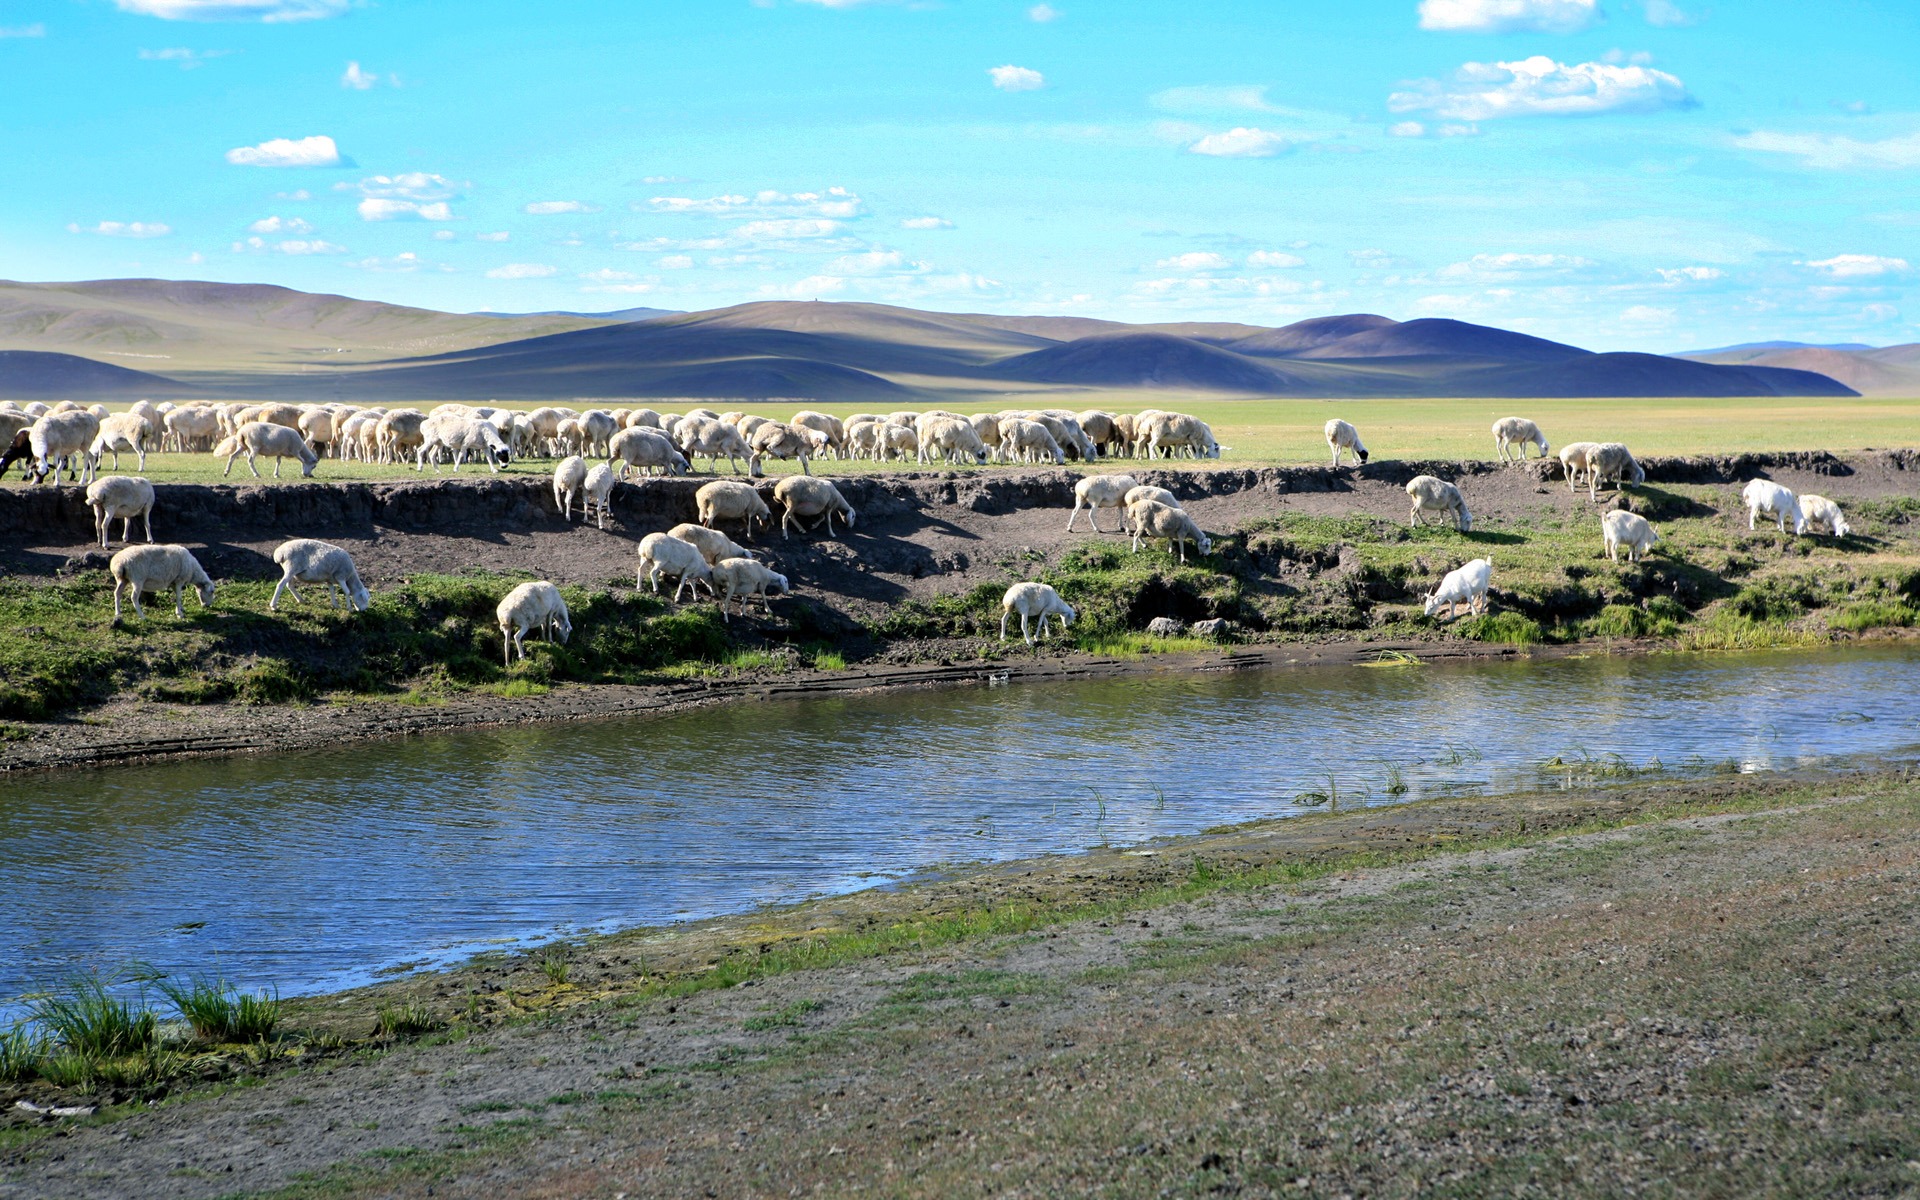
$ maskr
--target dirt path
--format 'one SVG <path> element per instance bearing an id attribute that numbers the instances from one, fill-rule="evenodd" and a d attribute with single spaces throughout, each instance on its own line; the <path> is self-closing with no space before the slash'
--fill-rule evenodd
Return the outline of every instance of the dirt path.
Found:
<path id="1" fill-rule="evenodd" d="M 1015 865 L 905 893 L 876 893 L 583 951 L 578 982 L 540 989 L 521 971 L 440 978 L 439 984 L 550 1005 L 550 1016 L 328 1061 L 245 1088 L 77 1127 L 0 1153 L 0 1197 L 828 1195 L 1325 1195 L 1910 1194 L 1920 1183 L 1914 1012 L 1920 1011 L 1920 789 L 1901 776 L 1812 783 L 1747 779 L 1670 789 L 1434 804 L 1262 826 L 1125 853 Z M 611 986 L 641 956 L 711 955 L 728 945 L 1032 897 L 1112 900 L 1083 919 L 769 977 L 689 996 L 563 1004 Z M 1350 851 L 1493 837 L 1522 841 L 1398 865 L 1310 871 Z M 1730 808 L 1743 810 L 1541 838 L 1517 828 Z"/>

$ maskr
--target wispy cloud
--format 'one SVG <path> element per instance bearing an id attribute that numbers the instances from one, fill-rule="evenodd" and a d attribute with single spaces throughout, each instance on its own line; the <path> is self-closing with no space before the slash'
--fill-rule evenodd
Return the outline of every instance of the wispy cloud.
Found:
<path id="1" fill-rule="evenodd" d="M 505 242 L 511 239 L 507 230 L 475 234 L 475 240 L 485 242 Z"/>
<path id="2" fill-rule="evenodd" d="M 298 139 L 275 138 L 254 146 L 240 147 L 228 151 L 224 157 L 229 164 L 260 167 L 305 168 L 332 167 L 352 165 L 340 153 L 333 138 L 321 134 Z"/>
<path id="3" fill-rule="evenodd" d="M 1643 0 L 1643 14 L 1648 24 L 1665 28 L 1690 26 L 1697 23 L 1701 18 L 1695 15 L 1687 13 L 1671 0 Z"/>
<path id="4" fill-rule="evenodd" d="M 506 280 L 518 280 L 550 277 L 558 273 L 558 268 L 549 265 L 526 263 L 511 263 L 485 271 L 486 278 Z"/>
<path id="5" fill-rule="evenodd" d="M 1592 261 L 1583 257 L 1543 253 L 1507 253 L 1479 254 L 1466 261 L 1453 263 L 1436 272 L 1440 278 L 1451 281 L 1467 280 L 1506 281 L 1549 274 L 1556 275 L 1593 266 Z"/>
<path id="6" fill-rule="evenodd" d="M 1277 251 L 1262 250 L 1254 252 L 1248 256 L 1246 263 L 1249 267 L 1277 269 L 1290 269 L 1306 266 L 1305 260 L 1294 254 Z"/>
<path id="7" fill-rule="evenodd" d="M 1388 107 L 1395 112 L 1430 111 L 1441 117 L 1464 121 L 1478 121 L 1517 116 L 1589 116 L 1607 113 L 1631 113 L 1690 107 L 1696 104 L 1679 78 L 1646 65 L 1597 62 L 1562 64 L 1544 55 L 1510 62 L 1465 63 L 1450 80 L 1420 80 L 1389 96 Z"/>
<path id="8" fill-rule="evenodd" d="M 1920 166 L 1920 132 L 1876 140 L 1864 140 L 1845 136 L 1757 131 L 1736 137 L 1734 144 L 1742 149 L 1797 157 L 1806 166 L 1828 170 L 1873 169 L 1899 169 Z"/>
<path id="9" fill-rule="evenodd" d="M 1207 156 L 1264 158 L 1277 156 L 1293 148 L 1293 143 L 1282 134 L 1254 127 L 1237 127 L 1224 132 L 1208 134 L 1188 146 L 1189 153 Z"/>
<path id="10" fill-rule="evenodd" d="M 183 71 L 197 69 L 207 61 L 231 55 L 234 51 L 226 50 L 197 51 L 190 48 L 175 47 L 159 49 L 140 49 L 137 56 L 144 61 L 159 61 L 176 63 Z"/>
<path id="11" fill-rule="evenodd" d="M 436 201 L 453 199 L 463 194 L 469 186 L 466 182 L 454 181 L 436 173 L 422 172 L 408 172 L 392 176 L 380 175 L 369 176 L 356 182 L 335 184 L 335 190 L 353 192 L 365 197 L 399 199 L 415 201 Z"/>
<path id="12" fill-rule="evenodd" d="M 368 72 L 361 67 L 360 63 L 356 61 L 349 61 L 340 79 L 340 85 L 344 88 L 352 90 L 369 90 L 377 86 L 381 77 L 376 73 Z"/>
<path id="13" fill-rule="evenodd" d="M 1421 0 L 1419 7 L 1419 24 L 1422 29 L 1444 31 L 1484 33 L 1525 32 L 1570 33 L 1590 27 L 1600 14 L 1597 0 Z"/>
<path id="14" fill-rule="evenodd" d="M 274 242 L 255 236 L 233 243 L 232 251 L 236 253 L 274 253 L 292 256 L 335 255 L 348 253 L 347 248 L 319 239 L 291 239 Z"/>
<path id="15" fill-rule="evenodd" d="M 349 267 L 375 272 L 385 272 L 406 273 L 416 271 L 428 264 L 416 253 L 408 251 L 388 258 L 371 257 L 343 264 Z"/>
<path id="16" fill-rule="evenodd" d="M 602 211 L 598 206 L 575 200 L 531 202 L 525 205 L 522 211 L 531 215 L 588 214 Z"/>
<path id="17" fill-rule="evenodd" d="M 1027 16 L 1029 20 L 1038 23 L 1049 23 L 1058 19 L 1063 15 L 1061 11 L 1055 8 L 1050 3 L 1039 3 L 1027 9 Z"/>
<path id="18" fill-rule="evenodd" d="M 1826 259 L 1798 264 L 1834 278 L 1869 278 L 1893 275 L 1905 275 L 1911 268 L 1907 259 L 1861 254 L 1843 254 Z"/>
<path id="19" fill-rule="evenodd" d="M 1659 268 L 1655 271 L 1666 283 L 1675 284 L 1710 282 L 1724 277 L 1725 272 L 1718 268 L 1694 265 L 1675 268 Z"/>
<path id="20" fill-rule="evenodd" d="M 8 27 L 0 27 L 0 40 L 20 38 L 42 38 L 46 36 L 46 28 L 44 24 L 36 22 L 32 24 Z"/>
<path id="21" fill-rule="evenodd" d="M 137 222 L 101 221 L 91 226 L 83 226 L 73 222 L 66 227 L 70 233 L 84 233 L 102 236 L 144 239 L 168 236 L 174 231 L 168 224 L 157 222 Z"/>
<path id="22" fill-rule="evenodd" d="M 900 228 L 912 230 L 949 230 L 954 228 L 953 222 L 947 219 L 935 216 L 923 216 L 902 219 L 899 223 Z"/>
<path id="23" fill-rule="evenodd" d="M 1278 112 L 1283 110 L 1266 100 L 1266 85 L 1200 85 L 1169 88 L 1153 94 L 1148 100 L 1149 105 L 1159 111 L 1184 114 L 1200 114 L 1239 111 Z"/>
<path id="24" fill-rule="evenodd" d="M 1480 131 L 1477 125 L 1470 123 L 1444 123 L 1437 125 L 1428 125 L 1418 121 L 1402 121 L 1390 125 L 1387 131 L 1390 136 L 1398 138 L 1453 138 L 1478 136 Z"/>
<path id="25" fill-rule="evenodd" d="M 1040 89 L 1045 86 L 1045 78 L 1041 72 L 1029 68 L 1009 64 L 987 69 L 994 88 L 1009 92 L 1020 92 Z"/>
<path id="26" fill-rule="evenodd" d="M 1189 272 L 1215 271 L 1229 269 L 1233 264 L 1226 257 L 1214 252 L 1189 252 L 1163 259 L 1155 263 L 1156 269 Z"/>
<path id="27" fill-rule="evenodd" d="M 249 231 L 256 234 L 270 234 L 289 233 L 302 234 L 311 232 L 314 227 L 302 218 L 284 218 L 274 215 L 256 221 L 249 225 Z"/>
<path id="28" fill-rule="evenodd" d="M 450 221 L 456 219 L 449 205 L 445 201 L 423 203 L 415 201 L 372 197 L 368 197 L 358 203 L 356 210 L 362 221 L 375 222 L 400 220 L 407 221 L 415 220 L 434 222 Z"/>
<path id="29" fill-rule="evenodd" d="M 726 194 L 704 198 L 661 196 L 646 201 L 646 207 L 654 212 L 702 214 L 736 218 L 812 216 L 838 220 L 849 219 L 863 215 L 864 207 L 861 197 L 845 188 L 836 186 L 824 190 L 788 194 L 774 190 L 762 190 L 752 195 Z"/>
<path id="30" fill-rule="evenodd" d="M 172 20 L 218 21 L 225 20 L 248 20 L 276 23 L 328 18 L 346 12 L 350 0 L 114 0 L 122 11 Z"/>

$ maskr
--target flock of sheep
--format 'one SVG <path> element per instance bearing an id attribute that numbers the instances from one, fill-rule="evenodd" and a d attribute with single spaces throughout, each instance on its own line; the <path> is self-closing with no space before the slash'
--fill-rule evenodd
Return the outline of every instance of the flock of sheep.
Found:
<path id="1" fill-rule="evenodd" d="M 155 404 L 142 400 L 121 414 L 72 404 L 16 406 L 0 401 L 0 474 L 23 457 L 31 480 L 84 479 L 102 548 L 116 519 L 130 544 L 134 518 L 141 519 L 147 545 L 124 548 L 110 561 L 116 621 L 126 592 L 142 616 L 141 595 L 173 593 L 178 616 L 189 586 L 209 605 L 214 584 L 191 553 L 179 545 L 152 546 L 153 485 L 140 476 L 95 476 L 105 454 L 134 453 L 143 472 L 148 446 L 184 452 L 208 450 L 231 465 L 243 454 L 258 477 L 257 458 L 296 459 L 307 477 L 323 455 L 370 462 L 461 465 L 471 457 L 497 471 L 514 457 L 557 457 L 552 495 L 563 518 L 591 516 L 605 530 L 614 487 L 631 473 L 683 475 L 697 456 L 760 476 L 767 458 L 796 459 L 803 474 L 783 477 L 771 492 L 782 511 L 781 532 L 855 524 L 856 513 L 832 482 L 810 475 L 809 460 L 824 457 L 983 463 L 1219 456 L 1222 450 L 1206 423 L 1184 413 L 1031 410 L 965 415 L 942 410 L 834 417 L 805 409 L 786 422 L 742 412 L 543 408 L 525 411 L 447 404 L 428 412 L 335 405 Z M 717 478 L 695 492 L 697 521 L 648 535 L 639 543 L 636 588 L 674 581 L 673 603 L 703 586 L 718 600 L 724 620 L 757 596 L 770 614 L 770 597 L 789 591 L 789 581 L 714 526 L 738 522 L 750 539 L 756 523 L 771 524 L 773 514 L 755 484 Z M 1095 532 L 1101 509 L 1117 509 L 1135 552 L 1149 539 L 1165 539 L 1184 565 L 1188 543 L 1206 555 L 1213 544 L 1172 493 L 1121 473 L 1079 478 L 1067 530 L 1084 509 Z M 314 539 L 294 539 L 274 551 L 283 573 L 269 607 L 299 583 L 322 584 L 361 611 L 370 599 L 347 550 Z M 496 610 L 508 666 L 530 632 L 565 643 L 572 629 L 564 599 L 549 580 L 514 587 Z M 1764 514 L 1799 535 L 1821 526 L 1838 538 L 1852 532 L 1837 504 L 1756 478 L 1743 491 L 1751 529 Z M 1570 492 L 1584 482 L 1593 501 L 1602 482 L 1642 484 L 1646 474 L 1624 443 L 1574 442 L 1558 452 Z M 1424 598 L 1425 613 L 1485 612 L 1492 567 L 1490 555 L 1451 571 Z M 1075 611 L 1047 584 L 1023 581 L 1003 598 L 1002 639 L 1015 612 L 1028 643 L 1056 616 L 1065 630 Z M 1421 474 L 1406 484 L 1412 526 L 1431 515 L 1469 533 L 1474 519 L 1457 485 Z M 1616 562 L 1621 547 L 1637 562 L 1660 538 L 1645 518 L 1620 509 L 1602 516 L 1603 550 Z M 1493 424 L 1496 452 L 1504 464 L 1551 452 L 1535 422 L 1511 416 Z M 1334 418 L 1323 429 L 1335 469 L 1346 455 L 1367 463 L 1370 454 L 1352 423 Z"/>

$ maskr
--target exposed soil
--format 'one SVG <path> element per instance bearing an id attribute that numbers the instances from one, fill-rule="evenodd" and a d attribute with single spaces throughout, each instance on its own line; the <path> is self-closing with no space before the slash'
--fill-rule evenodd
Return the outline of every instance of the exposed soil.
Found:
<path id="1" fill-rule="evenodd" d="M 1920 793 L 1905 775 L 1806 782 L 1775 778 L 1456 801 L 1276 822 L 1140 848 L 1004 865 L 958 878 L 599 942 L 576 950 L 571 981 L 554 985 L 523 959 L 302 1003 L 294 1020 L 367 1028 L 374 1004 L 412 997 L 452 1015 L 467 996 L 481 1014 L 444 1039 L 325 1059 L 250 1086 L 77 1124 L 0 1149 L 0 1197 L 384 1196 L 1113 1195 L 1904 1195 L 1920 1185 L 1914 1010 L 1920 1003 Z M 673 975 L 802 939 L 1013 905 L 1119 901 L 1083 919 L 780 975 L 686 997 L 632 993 L 637 974 Z M 1490 839 L 1492 847 L 1389 865 L 1287 875 L 1288 867 Z M 1154 893 L 1216 872 L 1271 870 L 1225 890 Z"/>
<path id="2" fill-rule="evenodd" d="M 639 538 L 695 517 L 693 494 L 704 478 L 649 480 L 618 488 L 610 529 L 561 520 L 545 477 L 466 475 L 397 484 L 161 485 L 154 533 L 190 545 L 216 579 L 277 579 L 270 552 L 289 536 L 323 537 L 348 547 L 375 591 L 414 573 L 520 569 L 564 583 L 629 586 Z M 0 770 L 297 745 L 470 726 L 658 710 L 736 696 L 976 681 L 999 671 L 1018 679 L 1150 669 L 1235 666 L 1294 661 L 1343 661 L 1389 648 L 1424 655 L 1510 653 L 1445 638 L 1355 648 L 1352 633 L 1332 631 L 1311 646 L 1250 646 L 1230 655 L 1129 664 L 1049 651 L 983 667 L 976 643 L 895 645 L 840 672 L 651 687 L 564 687 L 547 696 L 517 700 L 478 695 L 431 707 L 370 703 L 301 710 L 173 705 L 127 697 L 73 720 L 23 724 L 25 737 L 0 744 Z M 1075 473 L 995 470 L 862 476 L 837 481 L 860 515 L 855 529 L 830 539 L 817 532 L 791 538 L 764 529 L 746 542 L 790 578 L 797 594 L 814 602 L 819 636 L 861 639 L 864 625 L 900 604 L 1028 576 L 1089 539 L 1083 528 L 1065 531 Z M 1375 462 L 1361 468 L 1153 469 L 1121 459 L 1111 468 L 1174 491 L 1204 528 L 1223 532 L 1284 513 L 1406 518 L 1405 481 L 1419 473 L 1457 480 L 1482 527 L 1521 523 L 1593 509 L 1584 492 L 1572 496 L 1549 461 L 1511 469 L 1483 462 Z M 1845 458 L 1818 452 L 1647 461 L 1649 482 L 1724 483 L 1730 490 L 1719 519 L 1741 525 L 1736 488 L 1755 474 L 1846 501 L 1916 494 L 1920 458 L 1899 450 Z M 0 574 L 50 578 L 106 566 L 79 488 L 0 488 Z"/>

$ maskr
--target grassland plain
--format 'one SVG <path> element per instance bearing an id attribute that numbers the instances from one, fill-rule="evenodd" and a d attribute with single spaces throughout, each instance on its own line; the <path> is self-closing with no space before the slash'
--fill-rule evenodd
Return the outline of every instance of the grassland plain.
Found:
<path id="1" fill-rule="evenodd" d="M 1910 1018 L 1920 998 L 1920 785 L 1898 772 L 1819 777 L 1738 777 L 1443 801 L 1264 823 L 1079 857 L 1029 862 L 666 931 L 616 935 L 284 1006 L 278 1031 L 254 1053 L 206 1049 L 196 1091 L 55 1126 L 15 1114 L 0 1146 L 0 1194 L 11 1197 L 811 1195 L 1609 1195 L 1734 1196 L 1905 1195 L 1920 1185 L 1920 1064 Z M 82 1094 L 40 1081 L 13 1089 L 43 1103 Z M 109 1102 L 155 1093 L 122 1084 L 94 1090 Z"/>

